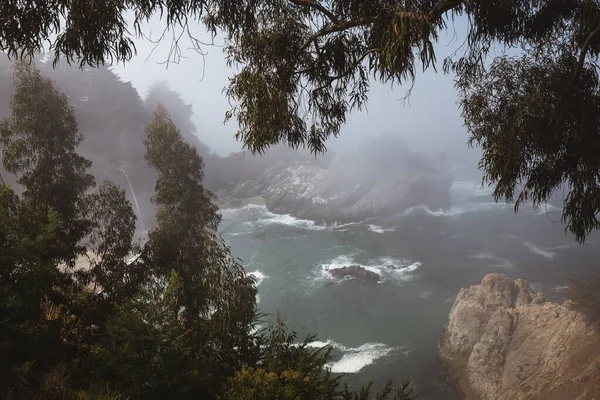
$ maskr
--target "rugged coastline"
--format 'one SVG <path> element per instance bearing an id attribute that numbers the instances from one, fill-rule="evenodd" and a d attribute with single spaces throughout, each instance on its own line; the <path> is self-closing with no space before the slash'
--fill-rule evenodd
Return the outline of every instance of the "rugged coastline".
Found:
<path id="1" fill-rule="evenodd" d="M 512 280 L 502 274 L 487 274 L 479 285 L 461 289 L 453 305 L 439 348 L 439 356 L 453 382 L 465 399 L 497 400 L 540 399 L 600 399 L 600 335 L 597 326 L 590 324 L 568 299 L 562 304 L 546 301 L 544 297 L 532 290 L 523 279 Z"/>
<path id="2" fill-rule="evenodd" d="M 269 211 L 279 214 L 289 214 L 301 219 L 311 220 L 319 224 L 329 224 L 362 221 L 370 218 L 397 214 L 416 206 L 423 206 L 436 211 L 450 208 L 451 204 L 449 193 L 453 178 L 442 154 L 431 155 L 415 153 L 409 150 L 403 142 L 392 139 L 382 139 L 349 153 L 335 156 L 328 163 L 319 163 L 309 159 L 281 160 L 269 166 L 260 173 L 246 176 L 240 174 L 233 185 L 217 193 L 223 208 L 236 208 L 251 204 L 265 205 Z"/>

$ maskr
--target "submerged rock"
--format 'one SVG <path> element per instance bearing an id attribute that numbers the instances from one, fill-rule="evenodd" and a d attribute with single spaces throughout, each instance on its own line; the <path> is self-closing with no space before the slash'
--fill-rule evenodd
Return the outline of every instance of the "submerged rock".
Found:
<path id="1" fill-rule="evenodd" d="M 466 399 L 494 400 L 569 399 L 600 399 L 600 332 L 586 322 L 584 316 L 574 309 L 568 301 L 561 305 L 546 301 L 541 295 L 533 291 L 524 280 L 518 279 L 514 281 L 501 274 L 490 274 L 485 276 L 481 284 L 460 291 L 452 308 L 439 349 L 440 358 L 447 368 L 449 375 Z"/>
<path id="2" fill-rule="evenodd" d="M 338 278 L 343 278 L 349 276 L 363 281 L 376 283 L 381 281 L 381 277 L 376 273 L 368 270 L 362 267 L 357 265 L 351 266 L 345 266 L 341 268 L 332 268 L 328 271 L 333 277 Z"/>

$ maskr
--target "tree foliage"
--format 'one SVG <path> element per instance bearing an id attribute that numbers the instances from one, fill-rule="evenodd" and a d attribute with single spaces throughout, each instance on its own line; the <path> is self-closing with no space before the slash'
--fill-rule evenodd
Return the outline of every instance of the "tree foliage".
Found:
<path id="1" fill-rule="evenodd" d="M 347 384 L 341 385 L 342 376 L 332 374 L 328 367 L 332 347 L 315 348 L 310 345 L 316 338 L 310 335 L 298 344 L 296 333 L 289 330 L 278 314 L 268 327 L 266 334 L 257 338 L 261 349 L 259 361 L 256 366 L 245 366 L 229 378 L 228 385 L 222 400 L 244 399 L 249 400 L 266 400 L 271 399 L 294 400 L 312 399 L 319 400 L 367 400 L 371 399 L 382 400 L 414 400 L 419 397 L 408 379 L 399 387 L 394 389 L 390 380 L 380 392 L 372 393 L 371 384 L 361 388 L 358 392 L 349 390 Z"/>
<path id="2" fill-rule="evenodd" d="M 181 97 L 181 95 L 170 88 L 166 81 L 156 82 L 150 86 L 148 93 L 144 101 L 145 106 L 150 110 L 154 110 L 161 104 L 169 114 L 184 140 L 195 148 L 203 159 L 210 155 L 210 150 L 207 145 L 201 142 L 196 135 L 197 129 L 193 121 L 193 112 L 192 105 L 185 102 Z"/>
<path id="3" fill-rule="evenodd" d="M 85 211 L 81 196 L 94 185 L 93 178 L 87 171 L 91 163 L 75 152 L 76 147 L 82 140 L 73 111 L 69 105 L 66 96 L 59 91 L 48 78 L 42 76 L 38 70 L 24 64 L 17 64 L 15 72 L 15 92 L 11 104 L 11 117 L 2 124 L 0 135 L 2 145 L 4 165 L 7 171 L 18 175 L 18 183 L 24 186 L 23 201 L 28 204 L 30 211 L 28 225 L 35 227 L 44 221 L 51 212 L 57 213 L 61 221 L 61 228 L 58 233 L 60 242 L 67 246 L 56 253 L 48 256 L 72 265 L 76 257 L 83 252 L 78 243 L 89 231 L 87 221 L 82 217 Z"/>
<path id="4" fill-rule="evenodd" d="M 178 301 L 179 307 L 184 307 L 183 315 L 191 324 L 196 318 L 209 316 L 212 322 L 220 321 L 225 324 L 224 328 L 231 332 L 233 322 L 250 322 L 253 316 L 255 291 L 251 278 L 245 275 L 243 269 L 233 258 L 217 232 L 220 216 L 212 193 L 202 185 L 204 164 L 196 149 L 185 142 L 163 106 L 159 106 L 147 127 L 146 156 L 148 163 L 156 169 L 158 174 L 156 184 L 154 201 L 158 206 L 158 228 L 149 234 L 152 251 L 149 255 L 154 265 L 161 269 L 158 274 L 173 270 L 181 277 L 183 283 Z M 235 309 L 242 314 L 232 314 Z"/>
<path id="5" fill-rule="evenodd" d="M 101 186 L 97 194 L 91 194 L 95 182 L 88 172 L 90 162 L 76 153 L 76 148 L 81 139 L 73 113 L 65 97 L 49 79 L 41 75 L 37 69 L 19 64 L 15 70 L 15 85 L 10 118 L 2 122 L 1 141 L 5 169 L 17 175 L 24 192 L 19 196 L 3 183 L 0 188 L 2 229 L 0 244 L 2 257 L 0 273 L 0 302 L 3 394 L 8 398 L 62 398 L 71 394 L 68 383 L 83 367 L 88 356 L 88 344 L 95 341 L 94 326 L 102 326 L 111 311 L 111 305 L 134 294 L 114 291 L 125 283 L 115 273 L 119 268 L 118 259 L 131 248 L 132 216 L 131 206 L 119 189 L 109 184 Z M 102 261 L 90 261 L 90 269 L 80 267 L 76 261 L 82 257 L 97 259 L 104 256 Z"/>

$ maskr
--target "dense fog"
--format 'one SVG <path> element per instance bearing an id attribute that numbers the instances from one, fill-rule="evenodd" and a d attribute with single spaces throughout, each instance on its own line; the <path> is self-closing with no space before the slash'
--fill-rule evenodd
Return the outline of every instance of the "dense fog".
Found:
<path id="1" fill-rule="evenodd" d="M 305 165 L 326 170 L 335 161 L 321 188 L 303 201 L 314 202 L 313 198 L 342 196 L 344 207 L 353 207 L 349 215 L 325 211 L 300 214 L 325 222 L 381 213 L 383 209 L 399 212 L 418 203 L 431 204 L 436 209 L 450 206 L 447 190 L 456 174 L 477 177 L 478 150 L 466 148 L 467 137 L 461 123 L 451 76 L 427 72 L 418 78 L 415 86 L 391 88 L 380 84 L 373 84 L 368 109 L 351 115 L 339 138 L 330 138 L 326 154 L 314 155 L 303 149 L 294 150 L 281 145 L 270 148 L 262 155 L 251 155 L 234 136 L 236 130 L 235 121 L 224 124 L 224 116 L 229 106 L 222 91 L 233 71 L 227 68 L 217 38 L 212 44 L 182 52 L 187 58 L 169 60 L 168 39 L 156 46 L 140 40 L 137 56 L 126 66 L 109 66 L 83 69 L 63 63 L 55 67 L 42 56 L 34 62 L 67 96 L 74 109 L 84 140 L 78 151 L 93 162 L 92 171 L 97 181 L 110 180 L 125 188 L 139 218 L 138 230 L 147 232 L 154 224 L 154 210 L 150 200 L 154 189 L 154 174 L 144 160 L 144 128 L 159 102 L 164 105 L 186 141 L 195 147 L 205 161 L 205 183 L 225 205 L 239 203 L 240 185 L 253 186 L 252 195 L 262 195 L 255 182 L 275 174 L 268 168 Z M 12 85 L 10 60 L 3 56 L 0 60 L 3 78 L 0 84 L 0 116 L 8 116 Z M 433 172 L 438 175 L 435 180 L 411 189 L 410 199 L 406 199 L 407 183 L 403 179 Z M 295 206 L 280 207 L 290 199 L 278 199 L 267 205 L 281 212 L 298 214 L 298 199 L 294 198 Z M 390 182 L 373 188 L 374 181 L 383 176 L 390 176 Z M 443 194 L 430 202 L 431 189 Z M 351 189 L 360 187 L 359 193 L 348 197 Z M 303 177 L 309 182 L 316 170 Z M 10 183 L 15 179 L 4 173 L 5 180 Z M 281 175 L 279 181 L 268 183 L 282 186 Z M 208 43 L 211 39 L 206 34 L 200 33 Z M 329 207 L 337 208 L 340 204 L 333 202 Z"/>

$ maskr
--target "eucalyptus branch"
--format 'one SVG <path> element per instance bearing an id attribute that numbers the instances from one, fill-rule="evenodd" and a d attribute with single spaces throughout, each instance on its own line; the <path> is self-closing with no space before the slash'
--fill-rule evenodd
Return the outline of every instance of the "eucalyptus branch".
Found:
<path id="1" fill-rule="evenodd" d="M 335 24 L 339 23 L 339 19 L 333 13 L 323 6 L 314 0 L 288 0 L 293 4 L 301 6 L 305 6 L 316 9 L 328 18 L 331 22 Z"/>
<path id="2" fill-rule="evenodd" d="M 374 52 L 379 51 L 379 49 L 372 49 L 367 51 L 361 56 L 344 72 L 340 74 L 334 76 L 330 76 L 326 77 L 328 82 L 314 89 L 313 92 L 316 92 L 324 89 L 336 80 L 344 78 L 350 75 L 355 72 L 356 68 L 361 64 L 368 55 Z"/>
<path id="3" fill-rule="evenodd" d="M 311 44 L 321 37 L 335 32 L 339 32 L 356 27 L 361 26 L 368 25 L 375 22 L 377 19 L 377 17 L 363 17 L 357 19 L 343 22 L 338 24 L 325 27 L 311 35 L 305 43 L 300 48 L 297 53 L 298 55 L 305 51 Z"/>
<path id="4" fill-rule="evenodd" d="M 573 87 L 575 82 L 580 76 L 584 66 L 586 57 L 590 47 L 592 40 L 595 39 L 598 34 L 600 34 L 600 23 L 593 32 L 590 33 L 583 45 L 579 57 L 578 62 L 573 73 L 558 102 L 557 107 L 559 107 L 563 104 Z"/>
<path id="5" fill-rule="evenodd" d="M 460 6 L 464 3 L 464 0 L 442 0 L 436 4 L 430 12 L 427 19 L 431 22 L 441 17 L 444 13 Z"/>

